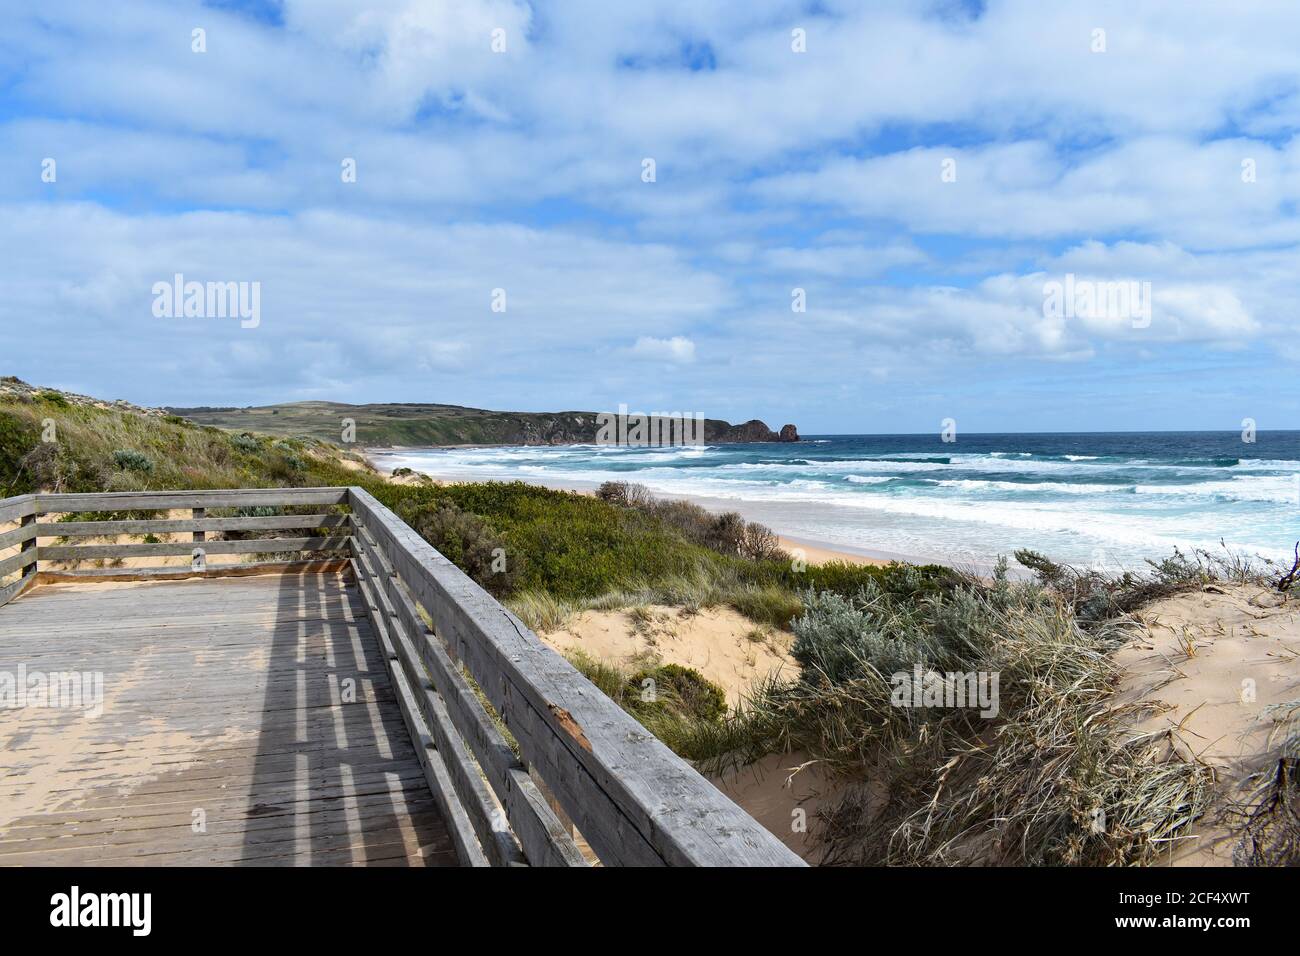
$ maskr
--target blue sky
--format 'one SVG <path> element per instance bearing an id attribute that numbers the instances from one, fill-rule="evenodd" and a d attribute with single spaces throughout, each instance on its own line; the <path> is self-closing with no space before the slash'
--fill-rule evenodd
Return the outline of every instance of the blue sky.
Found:
<path id="1" fill-rule="evenodd" d="M 9 343 L 0 370 L 34 382 L 149 404 L 248 404 L 305 399 L 448 402 L 497 408 L 683 410 L 823 432 L 927 432 L 951 416 L 964 431 L 1238 428 L 1246 416 L 1268 429 L 1300 425 L 1295 317 L 1300 259 L 1300 62 L 1293 51 L 1300 10 L 1294 4 L 957 2 L 521 2 L 517 0 L 278 0 L 55 2 L 8 12 L 0 26 L 0 311 Z M 255 329 L 225 318 L 156 318 L 152 287 L 178 273 L 195 282 L 259 282 L 262 319 Z M 1150 283 L 1150 322 L 1124 314 L 1049 315 L 1044 288 L 1070 274 L 1083 283 Z M 356 182 L 343 182 L 343 161 L 355 160 Z M 495 289 L 505 290 L 506 311 L 491 310 Z M 791 311 L 794 289 L 804 293 L 807 311 Z"/>

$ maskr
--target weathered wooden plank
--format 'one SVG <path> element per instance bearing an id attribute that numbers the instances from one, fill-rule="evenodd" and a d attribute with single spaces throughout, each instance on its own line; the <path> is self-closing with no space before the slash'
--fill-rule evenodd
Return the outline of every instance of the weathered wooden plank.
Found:
<path id="1" fill-rule="evenodd" d="M 493 864 L 499 866 L 522 865 L 526 863 L 522 849 L 508 827 L 479 770 L 452 721 L 444 701 L 425 673 L 409 637 L 407 628 L 389 594 L 378 609 L 388 615 L 387 625 L 390 639 L 429 729 L 444 760 L 462 805 L 466 808 L 481 845 Z M 391 570 L 386 567 L 382 557 L 362 537 L 354 536 L 353 540 L 363 551 L 369 568 L 376 572 L 379 588 L 386 591 L 393 582 Z"/>
<path id="2" fill-rule="evenodd" d="M 436 632 L 458 650 L 475 679 L 515 735 L 526 759 L 538 768 L 602 860 L 660 865 L 804 865 L 800 859 L 585 679 L 566 661 L 548 648 L 518 620 L 363 489 L 352 488 L 351 504 L 434 622 Z"/>
<path id="3" fill-rule="evenodd" d="M 37 556 L 29 552 L 20 552 L 4 559 L 0 559 L 0 578 L 28 567 L 35 563 Z"/>
<path id="4" fill-rule="evenodd" d="M 127 568 L 47 569 L 40 570 L 38 584 L 75 582 L 82 579 L 94 579 L 100 581 L 182 580 L 190 578 L 232 577 L 336 571 L 347 566 L 341 559 L 305 559 L 303 560 L 250 562 L 224 565 L 209 564 L 204 572 L 195 572 L 187 565 Z"/>
<path id="5" fill-rule="evenodd" d="M 186 519 L 147 519 L 112 521 L 43 522 L 36 524 L 36 534 L 41 538 L 56 537 L 104 536 L 122 534 L 137 535 L 167 533 L 237 531 L 255 531 L 349 527 L 350 514 L 312 514 L 257 517 L 242 517 Z"/>
<path id="6" fill-rule="evenodd" d="M 490 862 L 478 842 L 477 835 L 465 807 L 460 802 L 446 766 L 423 719 L 410 686 L 400 666 L 391 653 L 385 659 L 390 678 L 396 689 L 399 706 L 430 789 L 442 813 L 462 864 L 468 866 L 489 866 Z M 373 613 L 373 622 L 383 644 L 392 647 L 385 625 L 378 617 L 380 612 L 376 609 Z"/>
<path id="7" fill-rule="evenodd" d="M 358 863 L 453 862 L 451 838 L 438 814 L 419 740 L 413 742 L 397 687 L 381 664 L 374 630 L 352 586 L 335 573 L 229 582 L 193 581 L 169 586 L 83 591 L 64 585 L 31 595 L 0 613 L 0 659 L 44 660 L 62 648 L 71 667 L 99 666 L 115 687 L 111 706 L 79 738 L 79 758 L 50 765 L 48 747 L 70 715 L 54 710 L 26 715 L 23 735 L 11 739 L 0 775 L 0 807 L 40 787 L 57 811 L 27 815 L 0 834 L 0 864 L 75 864 Z M 105 601 L 125 625 L 117 648 L 111 632 L 66 625 Z M 337 679 L 345 675 L 360 679 L 355 703 L 340 698 Z M 209 833 L 197 835 L 189 828 L 196 806 L 208 813 Z M 116 677 L 143 667 L 138 683 L 116 684 Z M 0 710 L 0 740 L 10 736 Z M 65 635 L 55 646 L 49 632 Z"/>
<path id="8" fill-rule="evenodd" d="M 539 866 L 584 866 L 589 865 L 545 799 L 435 635 L 430 632 L 381 551 L 365 529 L 356 524 L 353 542 L 367 554 L 371 566 L 379 564 L 391 607 L 395 609 L 406 635 L 416 635 L 409 643 L 438 692 L 455 730 L 469 743 L 484 774 L 495 791 L 530 863 Z"/>
<path id="9" fill-rule="evenodd" d="M 487 866 L 491 863 L 478 840 L 474 827 L 465 808 L 458 798 L 446 767 L 424 722 L 409 686 L 396 659 L 397 652 L 392 643 L 386 615 L 378 598 L 374 572 L 354 542 L 352 548 L 354 556 L 351 561 L 377 640 L 383 652 L 385 668 L 398 692 L 399 708 L 423 769 L 428 787 L 438 805 L 461 864 L 468 866 Z"/>
<path id="10" fill-rule="evenodd" d="M 153 762 L 147 772 L 113 774 L 112 761 L 100 763 L 98 771 L 89 764 L 80 764 L 62 774 L 65 786 L 48 788 L 50 794 L 76 793 L 84 788 L 84 780 L 98 773 L 102 778 L 130 782 L 131 792 L 120 791 L 125 807 L 137 806 L 133 799 L 138 795 L 165 796 L 171 799 L 220 784 L 236 774 L 246 771 L 254 757 L 258 762 L 257 783 L 262 786 L 302 780 L 303 773 L 298 754 L 289 753 L 268 762 L 259 750 L 248 750 L 237 758 L 218 761 L 198 760 L 189 765 L 173 765 L 170 769 Z M 354 794 L 357 786 L 383 781 L 407 780 L 409 790 L 431 799 L 425 788 L 423 777 L 412 760 L 410 772 L 394 773 L 394 761 L 373 744 L 364 749 L 348 747 L 348 763 L 331 764 L 327 761 L 321 766 L 312 768 L 308 776 L 312 782 L 337 783 L 344 775 Z M 20 796 L 27 783 L 21 776 L 5 780 L 18 785 L 5 787 L 0 793 L 5 798 Z M 8 830 L 0 833 L 0 846 L 10 842 L 16 835 Z M 242 791 L 228 796 L 248 798 Z M 397 731 L 404 735 L 404 725 L 398 724 Z M 319 757 L 323 752 L 318 749 L 313 756 Z"/>
<path id="11" fill-rule="evenodd" d="M 107 511 L 158 510 L 190 508 L 257 507 L 303 505 L 336 505 L 347 503 L 347 488 L 271 488 L 267 489 L 233 489 L 174 492 L 129 492 L 70 494 L 37 494 L 36 509 L 39 514 Z"/>
<path id="12" fill-rule="evenodd" d="M 149 839 L 158 831 L 177 827 L 192 828 L 192 807 L 184 806 L 166 813 L 146 815 L 131 814 L 119 816 L 110 811 L 106 818 L 84 815 L 70 820 L 64 815 L 52 820 L 45 814 L 31 815 L 12 825 L 0 839 L 0 853 L 29 852 L 38 841 L 45 847 L 118 846 Z M 272 832 L 283 829 L 286 816 L 308 817 L 314 831 L 323 824 L 329 830 L 342 830 L 342 824 L 350 824 L 350 810 L 355 808 L 361 822 L 393 807 L 393 794 L 399 795 L 406 810 L 436 815 L 436 807 L 422 776 L 418 780 L 419 790 L 381 791 L 355 796 L 350 808 L 341 800 L 302 801 L 271 809 L 254 817 L 208 819 L 209 832 L 232 830 L 245 833 Z"/>
<path id="13" fill-rule="evenodd" d="M 22 518 L 36 513 L 36 497 L 29 494 L 0 500 L 0 524 L 4 524 L 17 521 Z"/>
<path id="14" fill-rule="evenodd" d="M 172 866 L 256 865 L 260 867 L 279 866 L 345 866 L 359 863 L 366 866 L 456 865 L 446 861 L 447 854 L 438 846 L 420 849 L 420 856 L 413 859 L 405 840 L 395 839 L 383 844 L 361 843 L 329 849 L 310 848 L 306 850 L 265 848 L 250 853 L 250 848 L 239 848 L 210 850 L 188 847 L 168 853 L 131 854 L 117 858 L 105 859 L 93 849 L 82 854 L 62 856 L 56 862 L 43 857 L 41 853 L 16 854 L 4 860 L 7 865 L 34 866 L 55 862 L 59 865 L 80 867 L 98 865 L 159 867 Z"/>
<path id="15" fill-rule="evenodd" d="M 478 832 L 471 815 L 474 805 L 467 807 L 461 800 L 449 769 L 424 718 L 413 690 L 398 660 L 389 616 L 378 586 L 374 569 L 354 541 L 353 566 L 359 581 L 363 579 L 368 611 L 378 640 L 385 653 L 384 665 L 397 692 L 402 714 L 425 771 L 429 786 L 442 811 L 463 866 L 486 866 L 492 863 L 479 840 Z"/>
<path id="16" fill-rule="evenodd" d="M 19 545 L 36 538 L 38 531 L 38 525 L 30 523 L 18 527 L 12 530 L 0 533 L 0 551 Z"/>
<path id="17" fill-rule="evenodd" d="M 6 586 L 0 588 L 0 606 L 4 606 L 19 596 L 37 580 L 37 571 L 33 569 L 20 579 Z"/>
<path id="18" fill-rule="evenodd" d="M 142 557 L 188 556 L 196 546 L 188 542 L 173 543 L 40 546 L 37 550 L 39 559 L 66 561 Z M 205 542 L 202 549 L 210 555 L 346 550 L 350 538 L 344 536 L 331 537 L 308 537 L 228 540 Z"/>

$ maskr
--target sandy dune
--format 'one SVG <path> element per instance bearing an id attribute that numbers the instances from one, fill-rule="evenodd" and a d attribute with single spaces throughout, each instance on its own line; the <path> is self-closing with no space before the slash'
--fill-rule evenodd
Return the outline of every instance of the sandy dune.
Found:
<path id="1" fill-rule="evenodd" d="M 1279 725 L 1264 711 L 1270 706 L 1300 700 L 1300 601 L 1285 602 L 1280 594 L 1262 587 L 1223 585 L 1167 598 L 1148 605 L 1136 615 L 1143 625 L 1137 640 L 1117 653 L 1116 660 L 1128 671 L 1118 698 L 1121 703 L 1139 700 L 1156 704 L 1156 711 L 1135 728 L 1138 733 L 1172 729 L 1171 746 L 1186 759 L 1195 759 L 1215 769 L 1230 799 L 1243 799 L 1270 776 L 1278 761 Z M 1222 820 L 1203 822 L 1195 837 L 1173 854 L 1175 863 L 1197 865 L 1231 865 L 1235 840 Z"/>
<path id="2" fill-rule="evenodd" d="M 648 662 L 675 663 L 695 669 L 725 690 L 730 704 L 734 707 L 755 682 L 779 671 L 791 677 L 797 670 L 787 651 L 792 637 L 786 632 L 760 628 L 730 608 L 716 607 L 692 613 L 673 607 L 648 604 L 643 622 L 636 621 L 631 611 L 585 611 L 570 618 L 561 630 L 540 633 L 542 640 L 562 654 L 580 650 L 597 660 L 625 666 L 637 666 Z"/>

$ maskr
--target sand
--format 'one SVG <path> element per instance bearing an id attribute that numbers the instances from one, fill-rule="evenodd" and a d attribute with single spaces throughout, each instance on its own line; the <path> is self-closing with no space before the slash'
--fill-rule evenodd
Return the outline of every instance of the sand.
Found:
<path id="1" fill-rule="evenodd" d="M 790 677 L 798 670 L 787 652 L 793 637 L 787 632 L 760 627 L 728 607 L 715 607 L 694 613 L 664 605 L 649 605 L 644 608 L 649 620 L 637 622 L 630 611 L 585 611 L 571 617 L 562 628 L 538 634 L 545 643 L 564 655 L 579 650 L 600 661 L 632 668 L 651 663 L 673 663 L 693 668 L 725 690 L 730 705 L 736 706 L 756 682 L 778 672 Z"/>
<path id="2" fill-rule="evenodd" d="M 1167 598 L 1148 605 L 1136 614 L 1142 625 L 1136 640 L 1115 655 L 1126 672 L 1117 702 L 1141 701 L 1154 704 L 1158 711 L 1140 722 L 1134 730 L 1139 733 L 1173 730 L 1170 746 L 1186 759 L 1194 759 L 1215 769 L 1231 800 L 1243 798 L 1263 780 L 1251 774 L 1270 775 L 1278 760 L 1277 724 L 1263 711 L 1270 705 L 1300 700 L 1300 604 L 1264 587 L 1223 585 Z M 1195 838 L 1174 851 L 1172 863 L 1194 865 L 1231 865 L 1235 839 L 1222 821 L 1207 820 L 1195 829 Z"/>
<path id="3" fill-rule="evenodd" d="M 822 807 L 834 803 L 842 794 L 845 784 L 828 780 L 817 762 L 809 762 L 806 755 L 796 752 L 765 757 L 751 765 L 707 778 L 716 786 L 794 852 L 811 864 L 816 864 L 822 855 L 819 843 L 823 824 L 818 814 Z"/>
<path id="4" fill-rule="evenodd" d="M 834 561 L 855 564 L 878 566 L 886 566 L 892 561 L 835 549 L 827 545 L 808 542 L 802 540 L 778 536 L 780 547 L 794 556 L 803 558 L 808 564 L 817 565 Z"/>
<path id="5" fill-rule="evenodd" d="M 539 634 L 544 642 L 563 654 L 580 649 L 598 660 L 630 667 L 652 661 L 693 667 L 725 690 L 730 706 L 737 706 L 759 680 L 776 673 L 791 679 L 798 671 L 788 651 L 793 636 L 786 632 L 760 628 L 730 608 L 713 608 L 690 614 L 670 606 L 648 605 L 649 622 L 638 624 L 629 611 L 587 611 L 573 617 L 563 629 Z M 817 815 L 823 804 L 838 797 L 844 785 L 828 779 L 804 754 L 772 754 L 750 765 L 707 778 L 791 849 L 812 864 L 818 861 L 821 822 Z"/>

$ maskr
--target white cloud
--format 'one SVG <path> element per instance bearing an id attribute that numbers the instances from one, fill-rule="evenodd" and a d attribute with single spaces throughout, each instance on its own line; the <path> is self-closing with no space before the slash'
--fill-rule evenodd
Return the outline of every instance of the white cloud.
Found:
<path id="1" fill-rule="evenodd" d="M 66 371 L 110 358 L 116 374 L 159 399 L 173 386 L 216 400 L 247 364 L 257 363 L 261 396 L 281 399 L 317 390 L 323 382 L 343 382 L 342 393 L 359 394 L 370 387 L 420 391 L 430 370 L 437 370 L 444 396 L 466 387 L 492 394 L 483 372 L 522 376 L 510 394 L 498 394 L 498 403 L 521 402 L 532 392 L 524 376 L 570 375 L 584 360 L 538 362 L 563 341 L 613 349 L 642 329 L 684 326 L 716 312 L 730 300 L 722 279 L 691 266 L 670 248 L 501 225 L 414 225 L 336 213 L 311 213 L 271 220 L 244 213 L 193 213 L 180 216 L 128 216 L 87 204 L 35 205 L 12 208 L 0 221 L 1 325 L 27 332 L 13 337 L 6 364 Z M 180 273 L 190 280 L 261 282 L 262 322 L 256 330 L 215 319 L 163 320 L 153 318 L 151 286 Z M 689 357 L 693 345 L 676 335 L 664 341 L 673 360 Z M 191 363 L 200 374 L 179 375 L 158 368 L 160 356 L 175 366 Z M 493 289 L 507 290 L 505 313 L 491 311 Z M 263 367 L 268 351 L 276 356 L 276 374 Z"/>
<path id="2" fill-rule="evenodd" d="M 775 201 L 820 203 L 868 219 L 888 219 L 914 231 L 1018 239 L 1143 234 L 1212 249 L 1300 242 L 1300 220 L 1292 213 L 1300 195 L 1300 137 L 1278 147 L 1259 141 L 1223 140 L 1205 144 L 1163 137 L 1136 139 L 1074 157 L 1041 140 L 963 149 L 935 146 L 888 153 L 864 159 L 832 158 L 814 171 L 776 175 L 756 185 L 756 192 Z M 1255 162 L 1255 182 L 1244 182 L 1242 163 L 1247 158 Z M 956 181 L 942 180 L 943 163 L 953 161 Z"/>
<path id="3" fill-rule="evenodd" d="M 632 349 L 633 353 L 641 357 L 681 364 L 693 362 L 696 354 L 694 341 L 682 336 L 675 336 L 667 339 L 642 336 L 638 338 Z"/>

